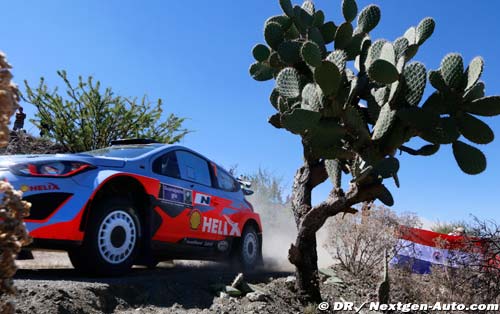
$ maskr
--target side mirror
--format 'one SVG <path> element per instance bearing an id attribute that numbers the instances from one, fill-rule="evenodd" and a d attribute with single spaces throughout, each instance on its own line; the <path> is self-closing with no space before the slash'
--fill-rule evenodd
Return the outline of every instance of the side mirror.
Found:
<path id="1" fill-rule="evenodd" d="M 245 196 L 249 196 L 254 194 L 254 191 L 246 189 L 242 189 L 243 193 Z"/>

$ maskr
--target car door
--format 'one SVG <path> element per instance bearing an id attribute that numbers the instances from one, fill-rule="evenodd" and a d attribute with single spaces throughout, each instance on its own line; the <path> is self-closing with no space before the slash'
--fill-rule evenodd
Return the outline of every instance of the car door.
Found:
<path id="1" fill-rule="evenodd" d="M 160 189 L 158 197 L 158 203 L 154 210 L 161 216 L 161 223 L 153 236 L 153 240 L 158 240 L 163 242 L 180 243 L 199 246 L 209 246 L 213 244 L 199 240 L 212 240 L 217 233 L 220 218 L 217 213 L 213 211 L 218 200 L 212 194 L 212 171 L 207 160 L 200 156 L 191 152 L 182 149 L 171 151 L 155 159 L 152 164 L 153 176 L 160 180 Z"/>

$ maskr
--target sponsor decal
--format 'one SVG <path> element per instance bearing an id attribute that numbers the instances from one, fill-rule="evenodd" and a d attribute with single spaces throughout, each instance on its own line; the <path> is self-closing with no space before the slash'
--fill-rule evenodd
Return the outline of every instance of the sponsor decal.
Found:
<path id="1" fill-rule="evenodd" d="M 25 185 L 21 185 L 20 189 L 22 192 L 35 191 L 45 191 L 60 190 L 59 186 L 55 184 L 51 183 L 47 183 L 49 184 L 41 185 L 35 185 L 31 186 Z"/>
<path id="2" fill-rule="evenodd" d="M 165 184 L 161 184 L 161 190 L 160 188 L 159 198 L 164 201 L 169 202 L 180 204 L 184 204 L 191 205 L 192 203 L 192 191 L 184 189 L 180 187 Z"/>
<path id="3" fill-rule="evenodd" d="M 190 245 L 204 247 L 212 247 L 214 246 L 214 242 L 212 241 L 195 239 L 185 238 L 184 241 L 185 244 Z"/>
<path id="4" fill-rule="evenodd" d="M 217 242 L 217 248 L 218 250 L 224 252 L 222 251 L 226 251 L 229 247 L 229 245 L 228 241 L 224 240 Z"/>
<path id="5" fill-rule="evenodd" d="M 202 217 L 200 211 L 196 210 L 193 210 L 190 214 L 190 225 L 191 229 L 196 230 L 198 229 L 201 223 L 201 219 Z"/>
<path id="6" fill-rule="evenodd" d="M 211 196 L 205 194 L 197 193 L 195 197 L 195 204 L 204 205 L 210 205 L 211 197 Z"/>
<path id="7" fill-rule="evenodd" d="M 221 235 L 228 236 L 241 236 L 241 232 L 239 228 L 239 223 L 233 221 L 226 215 L 224 215 L 225 221 L 215 218 L 203 217 L 202 232 L 204 232 Z"/>

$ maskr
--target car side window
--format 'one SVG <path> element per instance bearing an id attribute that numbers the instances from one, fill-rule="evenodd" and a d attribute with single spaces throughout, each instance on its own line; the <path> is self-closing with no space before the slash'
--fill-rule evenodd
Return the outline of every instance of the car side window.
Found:
<path id="1" fill-rule="evenodd" d="M 211 186 L 211 177 L 208 162 L 204 159 L 200 157 L 186 151 L 179 150 L 175 152 L 177 157 L 180 173 L 180 178 L 186 180 L 191 181 L 202 185 Z"/>
<path id="2" fill-rule="evenodd" d="M 217 166 L 217 180 L 219 188 L 220 188 L 227 191 L 233 192 L 238 190 L 238 186 L 237 183 L 231 175 L 221 168 Z"/>
<path id="3" fill-rule="evenodd" d="M 153 163 L 153 172 L 163 175 L 175 178 L 180 178 L 180 174 L 179 167 L 176 154 L 175 152 L 170 152 L 156 159 Z"/>

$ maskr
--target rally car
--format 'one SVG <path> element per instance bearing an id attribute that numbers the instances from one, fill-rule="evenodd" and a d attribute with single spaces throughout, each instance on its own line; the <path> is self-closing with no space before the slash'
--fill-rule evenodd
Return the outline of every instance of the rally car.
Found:
<path id="1" fill-rule="evenodd" d="M 24 220 L 33 240 L 32 248 L 63 250 L 67 252 L 74 267 L 82 272 L 99 275 L 115 275 L 127 272 L 134 264 L 153 266 L 160 261 L 169 259 L 229 260 L 238 262 L 241 267 L 251 269 L 261 261 L 262 228 L 259 216 L 245 197 L 250 191 L 220 166 L 192 150 L 181 146 L 161 144 L 150 140 L 118 140 L 109 147 L 78 154 L 0 156 L 0 178 L 9 182 L 17 189 L 23 191 L 24 199 L 32 204 L 30 215 Z"/>

